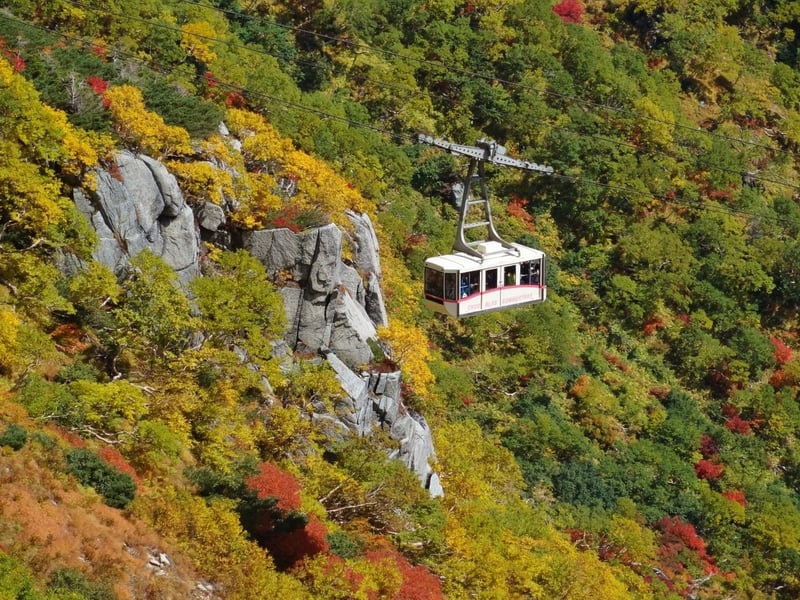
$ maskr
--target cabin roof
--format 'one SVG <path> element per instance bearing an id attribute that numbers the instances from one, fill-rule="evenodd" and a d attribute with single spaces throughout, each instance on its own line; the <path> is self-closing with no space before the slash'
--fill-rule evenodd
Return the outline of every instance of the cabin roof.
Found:
<path id="1" fill-rule="evenodd" d="M 480 249 L 483 253 L 483 260 L 462 252 L 457 252 L 450 254 L 437 256 L 429 258 L 425 261 L 425 265 L 435 267 L 442 270 L 448 270 L 469 271 L 499 267 L 519 263 L 524 261 L 537 260 L 544 256 L 544 252 L 515 243 L 511 245 L 520 252 L 505 248 L 498 242 L 491 241 L 482 243 Z"/>

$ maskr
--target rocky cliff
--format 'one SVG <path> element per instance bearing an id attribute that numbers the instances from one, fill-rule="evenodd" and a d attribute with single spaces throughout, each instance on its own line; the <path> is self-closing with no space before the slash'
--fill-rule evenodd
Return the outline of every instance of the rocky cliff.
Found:
<path id="1" fill-rule="evenodd" d="M 247 231 L 233 237 L 223 234 L 227 215 L 222 207 L 207 203 L 191 208 L 185 201 L 176 180 L 161 163 L 149 157 L 120 152 L 112 169 L 98 170 L 96 191 L 74 190 L 74 201 L 96 230 L 100 241 L 93 257 L 122 277 L 129 258 L 148 248 L 176 271 L 183 286 L 200 274 L 201 239 L 224 240 L 230 249 L 244 248 L 262 262 L 270 275 L 284 282 L 281 291 L 289 325 L 284 338 L 289 349 L 300 354 L 321 357 L 331 365 L 348 396 L 335 414 L 315 413 L 312 418 L 330 423 L 326 430 L 343 435 L 368 435 L 377 428 L 385 429 L 398 444 L 394 457 L 403 461 L 435 496 L 443 493 L 428 461 L 435 454 L 430 431 L 423 417 L 407 410 L 401 399 L 400 372 L 380 373 L 369 367 L 375 359 L 373 348 L 378 345 L 377 328 L 388 323 L 380 285 L 381 273 L 377 236 L 367 214 L 347 213 L 353 229 L 346 232 L 331 224 L 295 234 L 287 229 Z M 352 260 L 342 260 L 344 243 Z"/>

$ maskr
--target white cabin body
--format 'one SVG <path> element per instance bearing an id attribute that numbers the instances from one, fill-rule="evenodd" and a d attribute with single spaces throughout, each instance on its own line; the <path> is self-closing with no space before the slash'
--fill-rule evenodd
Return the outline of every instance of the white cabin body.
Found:
<path id="1" fill-rule="evenodd" d="M 514 243 L 510 249 L 495 241 L 486 241 L 476 247 L 482 255 L 482 259 L 463 252 L 433 257 L 425 260 L 424 289 L 424 304 L 435 311 L 455 317 L 469 316 L 513 307 L 542 302 L 546 299 L 545 268 L 545 254 L 538 250 Z"/>

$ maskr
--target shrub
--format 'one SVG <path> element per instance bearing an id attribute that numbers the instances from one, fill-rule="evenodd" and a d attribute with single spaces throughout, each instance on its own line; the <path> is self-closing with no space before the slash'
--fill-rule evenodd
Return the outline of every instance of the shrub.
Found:
<path id="1" fill-rule="evenodd" d="M 116 596 L 110 586 L 104 583 L 92 582 L 81 571 L 71 568 L 61 568 L 53 572 L 48 585 L 49 590 L 53 592 L 58 592 L 58 597 L 62 597 L 62 593 L 67 593 L 66 598 L 79 597 L 86 600 L 115 600 Z"/>
<path id="2" fill-rule="evenodd" d="M 356 557 L 362 554 L 364 545 L 363 541 L 357 538 L 352 536 L 346 532 L 341 530 L 328 533 L 327 538 L 327 542 L 331 553 L 341 558 L 347 559 Z"/>
<path id="3" fill-rule="evenodd" d="M 24 446 L 27 441 L 27 431 L 23 428 L 15 424 L 9 424 L 0 437 L 0 446 L 8 446 L 15 450 L 19 450 Z"/>
<path id="4" fill-rule="evenodd" d="M 67 456 L 68 471 L 75 476 L 81 484 L 94 488 L 103 498 L 106 504 L 115 508 L 123 508 L 129 504 L 135 496 L 136 486 L 133 480 L 129 475 L 121 473 L 106 463 L 97 455 L 87 449 L 76 449 L 69 452 Z"/>

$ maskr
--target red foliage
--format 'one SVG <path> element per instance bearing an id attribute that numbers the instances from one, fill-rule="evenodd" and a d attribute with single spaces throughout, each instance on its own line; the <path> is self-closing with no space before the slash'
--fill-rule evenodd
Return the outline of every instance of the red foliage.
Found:
<path id="1" fill-rule="evenodd" d="M 85 440 L 76 434 L 66 430 L 61 427 L 55 425 L 51 425 L 47 428 L 52 430 L 67 443 L 74 448 L 85 448 L 87 445 Z"/>
<path id="2" fill-rule="evenodd" d="M 515 196 L 509 201 L 508 210 L 508 214 L 520 220 L 524 223 L 526 229 L 531 232 L 535 231 L 535 224 L 532 217 L 526 208 L 529 200 Z"/>
<path id="3" fill-rule="evenodd" d="M 327 541 L 327 531 L 324 524 L 313 516 L 304 527 L 286 531 L 276 531 L 267 536 L 264 540 L 269 551 L 278 566 L 288 568 L 307 557 L 313 556 L 320 553 L 326 553 L 330 550 Z"/>
<path id="4" fill-rule="evenodd" d="M 11 57 L 11 60 L 14 72 L 17 73 L 24 71 L 26 66 L 23 58 L 20 55 L 16 54 Z"/>
<path id="5" fill-rule="evenodd" d="M 102 44 L 93 44 L 91 48 L 91 52 L 96 56 L 105 60 L 107 52 L 107 47 Z"/>
<path id="6" fill-rule="evenodd" d="M 697 477 L 711 481 L 718 479 L 724 473 L 724 466 L 714 460 L 702 459 L 696 463 L 694 467 Z"/>
<path id="7" fill-rule="evenodd" d="M 747 505 L 746 497 L 743 491 L 735 489 L 725 491 L 722 495 L 727 499 L 737 503 L 744 507 Z"/>
<path id="8" fill-rule="evenodd" d="M 642 331 L 647 335 L 651 335 L 666 325 L 662 317 L 656 315 L 644 323 L 642 327 Z"/>
<path id="9" fill-rule="evenodd" d="M 704 434 L 701 438 L 700 445 L 700 451 L 704 458 L 709 459 L 713 457 L 718 454 L 719 450 L 719 446 L 716 440 L 712 436 L 708 434 Z"/>
<path id="10" fill-rule="evenodd" d="M 742 419 L 737 408 L 731 405 L 725 404 L 722 408 L 723 413 L 726 417 L 724 425 L 730 431 L 744 435 L 749 435 L 752 430 L 752 423 L 746 420 Z"/>
<path id="11" fill-rule="evenodd" d="M 108 87 L 108 82 L 98 76 L 90 75 L 86 80 L 93 92 L 99 95 L 103 95 Z"/>
<path id="12" fill-rule="evenodd" d="M 240 93 L 231 91 L 227 94 L 225 98 L 225 103 L 227 107 L 232 108 L 243 108 L 247 105 L 245 99 Z"/>
<path id="13" fill-rule="evenodd" d="M 99 457 L 105 462 L 120 472 L 129 475 L 133 480 L 137 487 L 137 488 L 141 486 L 141 481 L 135 470 L 115 447 L 111 446 L 105 446 L 98 451 Z"/>
<path id="14" fill-rule="evenodd" d="M 793 357 L 793 352 L 791 348 L 780 339 L 774 336 L 771 336 L 770 340 L 774 348 L 774 356 L 779 365 L 783 365 L 791 361 Z"/>
<path id="15" fill-rule="evenodd" d="M 697 576 L 701 574 L 705 576 L 715 574 L 719 572 L 714 560 L 707 552 L 705 542 L 697 533 L 695 529 L 691 524 L 683 522 L 679 517 L 671 517 L 665 516 L 656 523 L 657 529 L 661 531 L 660 541 L 658 552 L 661 573 L 665 583 L 670 590 L 689 595 Z"/>
<path id="16" fill-rule="evenodd" d="M 705 542 L 697 533 L 693 525 L 682 521 L 679 517 L 673 517 L 665 516 L 660 519 L 657 524 L 657 528 L 662 532 L 661 541 L 662 549 L 665 549 L 668 544 L 679 544 L 697 553 L 698 557 L 708 560 L 710 559 L 706 551 Z"/>
<path id="17" fill-rule="evenodd" d="M 203 75 L 204 83 L 210 88 L 214 88 L 218 85 L 214 74 L 210 71 L 206 71 Z"/>
<path id="18" fill-rule="evenodd" d="M 259 465 L 259 474 L 247 479 L 245 483 L 248 487 L 257 492 L 258 499 L 273 498 L 277 499 L 277 508 L 283 511 L 299 510 L 301 504 L 300 499 L 300 484 L 296 478 L 273 463 L 266 462 Z"/>
<path id="19" fill-rule="evenodd" d="M 402 583 L 391 600 L 438 600 L 444 598 L 441 588 L 441 583 L 439 579 L 422 565 L 412 566 L 406 558 L 393 549 L 389 548 L 382 548 L 365 552 L 365 557 L 369 562 L 378 563 L 388 559 L 394 562 L 402 578 Z"/>
<path id="20" fill-rule="evenodd" d="M 558 15 L 564 23 L 581 23 L 584 12 L 584 8 L 582 4 L 576 0 L 563 0 L 554 6 L 552 10 Z"/>
<path id="21" fill-rule="evenodd" d="M 684 324 L 689 324 L 691 320 L 691 318 L 688 314 L 682 313 L 676 315 L 676 318 L 682 322 Z"/>

